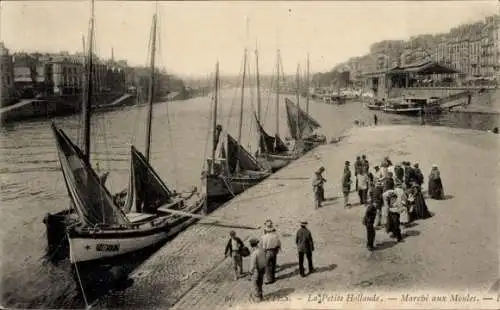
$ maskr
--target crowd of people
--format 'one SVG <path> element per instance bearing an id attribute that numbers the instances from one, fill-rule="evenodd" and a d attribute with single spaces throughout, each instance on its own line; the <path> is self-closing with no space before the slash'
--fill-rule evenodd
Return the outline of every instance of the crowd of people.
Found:
<path id="1" fill-rule="evenodd" d="M 422 190 L 424 182 L 424 176 L 418 163 L 411 164 L 407 161 L 394 165 L 387 156 L 380 164 L 370 169 L 370 164 L 366 156 L 362 155 L 357 157 L 354 164 L 355 190 L 359 198 L 359 204 L 367 207 L 362 222 L 366 228 L 367 236 L 367 248 L 371 251 L 375 249 L 375 238 L 376 230 L 384 228 L 391 238 L 395 238 L 399 242 L 403 240 L 401 226 L 408 228 L 413 221 L 431 217 Z M 253 285 L 252 300 L 257 301 L 263 301 L 263 284 L 273 284 L 276 280 L 277 258 L 282 249 L 280 239 L 271 220 L 267 220 L 264 224 L 264 232 L 260 239 L 252 238 L 249 242 L 250 248 L 246 247 L 234 231 L 230 231 L 230 237 L 226 245 L 225 252 L 225 257 L 231 257 L 235 281 L 245 276 L 243 269 L 243 257 L 250 257 L 249 271 Z M 308 273 L 314 273 L 312 254 L 314 250 L 314 244 L 311 232 L 307 228 L 307 221 L 301 221 L 295 238 L 300 277 L 306 276 L 304 265 L 304 258 L 308 260 Z M 439 168 L 434 164 L 428 178 L 428 195 L 434 199 L 445 199 Z M 315 172 L 312 184 L 314 195 L 314 202 L 315 208 L 319 208 L 325 200 L 324 187 L 326 180 L 323 176 L 325 168 L 321 167 Z M 350 162 L 346 160 L 341 182 L 345 208 L 351 208 L 350 198 L 352 182 L 352 174 L 350 168 Z"/>
<path id="2" fill-rule="evenodd" d="M 417 162 L 411 165 L 409 161 L 394 165 L 388 157 L 384 158 L 381 164 L 374 166 L 371 172 L 370 165 L 365 155 L 357 156 L 354 166 L 355 188 L 359 198 L 359 204 L 367 206 L 363 220 L 367 233 L 367 247 L 370 251 L 375 249 L 375 229 L 385 227 L 386 232 L 399 242 L 403 240 L 400 226 L 407 227 L 414 221 L 431 217 L 422 190 L 424 182 L 424 176 Z M 445 199 L 439 168 L 434 164 L 428 178 L 428 196 L 433 199 Z M 350 162 L 346 160 L 341 183 L 343 191 L 345 209 L 352 206 L 349 201 L 351 191 L 352 175 L 350 168 Z"/>

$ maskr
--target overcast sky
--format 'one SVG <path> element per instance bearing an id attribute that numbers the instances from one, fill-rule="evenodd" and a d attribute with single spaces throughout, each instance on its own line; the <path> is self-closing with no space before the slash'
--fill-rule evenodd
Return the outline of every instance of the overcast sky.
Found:
<path id="1" fill-rule="evenodd" d="M 443 32 L 461 23 L 476 21 L 499 10 L 498 1 L 488 1 L 430 2 L 426 1 L 390 2 L 355 1 L 345 2 L 191 2 L 159 2 L 160 36 L 161 49 L 158 62 L 172 73 L 203 76 L 213 71 L 215 62 L 219 58 L 221 71 L 227 74 L 239 74 L 245 41 L 253 51 L 257 40 L 259 49 L 261 72 L 270 72 L 275 66 L 276 48 L 280 47 L 285 72 L 293 74 L 299 61 L 304 62 L 308 52 L 312 71 L 325 71 L 352 56 L 360 56 L 368 52 L 369 44 L 386 39 L 404 39 L 417 34 Z M 28 51 L 53 52 L 64 50 L 71 52 L 82 51 L 82 35 L 87 35 L 91 1 L 1 1 L 0 37 L 11 51 Z M 113 46 L 115 59 L 126 59 L 133 65 L 146 65 L 151 21 L 156 6 L 154 2 L 96 1 L 96 51 L 100 57 L 109 58 Z M 249 35 L 246 39 L 246 16 L 249 21 Z"/>

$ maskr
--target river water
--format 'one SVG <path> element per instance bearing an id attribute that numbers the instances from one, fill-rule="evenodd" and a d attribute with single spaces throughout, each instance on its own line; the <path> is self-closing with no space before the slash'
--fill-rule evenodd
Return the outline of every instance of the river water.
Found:
<path id="1" fill-rule="evenodd" d="M 56 267 L 43 260 L 46 243 L 45 227 L 42 221 L 46 212 L 56 212 L 66 207 L 68 200 L 66 189 L 57 158 L 56 148 L 50 127 L 50 121 L 33 121 L 13 124 L 1 129 L 0 146 L 1 205 L 2 225 L 0 236 L 2 243 L 1 276 L 2 306 L 21 308 L 36 307 L 76 307 L 82 301 L 75 301 L 75 284 L 68 272 L 67 263 Z M 180 190 L 199 184 L 201 170 L 209 148 L 210 100 L 207 96 L 188 100 L 154 104 L 151 155 L 153 166 L 168 185 Z M 140 150 L 144 150 L 146 109 L 144 105 L 95 115 L 92 119 L 92 142 L 91 159 L 101 172 L 111 171 L 107 184 L 112 193 L 123 189 L 127 182 L 130 144 L 134 144 Z M 355 120 L 372 121 L 373 112 L 363 108 L 362 103 L 350 102 L 343 106 L 329 105 L 319 102 L 310 102 L 310 114 L 322 124 L 323 130 L 329 139 L 340 135 L 346 129 L 352 127 Z M 443 115 L 426 118 L 426 124 L 487 130 L 500 125 L 499 115 L 463 113 L 448 113 Z M 220 102 L 220 122 L 234 137 L 238 137 L 239 90 L 222 90 Z M 248 93 L 246 97 L 242 130 L 242 144 L 253 152 L 256 146 L 255 127 L 251 113 L 254 94 Z M 275 130 L 274 97 L 264 93 L 262 97 L 264 126 L 271 135 Z M 66 131 L 75 141 L 79 135 L 79 115 L 56 119 L 56 123 Z M 381 124 L 419 124 L 421 119 L 377 113 Z M 280 136 L 287 135 L 284 105 L 283 99 L 280 109 Z"/>

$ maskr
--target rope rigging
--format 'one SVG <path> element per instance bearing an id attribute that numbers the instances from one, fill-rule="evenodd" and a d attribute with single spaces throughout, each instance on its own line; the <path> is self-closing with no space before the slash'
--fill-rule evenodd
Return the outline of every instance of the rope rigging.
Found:
<path id="1" fill-rule="evenodd" d="M 174 126 L 170 118 L 169 107 L 169 98 L 164 104 L 166 113 L 167 128 L 168 134 L 168 141 L 167 145 L 169 145 L 171 150 L 172 157 L 172 161 L 174 164 L 174 169 L 173 173 L 175 189 L 178 187 L 178 169 L 177 162 L 178 164 L 176 150 L 174 146 L 174 141 L 173 134 Z M 162 44 L 160 32 L 161 28 L 161 21 L 160 14 L 157 14 L 158 34 L 157 36 L 158 40 L 158 52 L 156 56 L 158 60 L 161 60 L 163 56 L 162 51 Z M 159 10 L 158 1 L 156 4 L 156 13 Z M 167 87 L 169 78 L 168 76 L 168 72 L 166 72 L 167 83 Z M 160 66 L 160 61 L 158 61 L 158 69 Z"/>

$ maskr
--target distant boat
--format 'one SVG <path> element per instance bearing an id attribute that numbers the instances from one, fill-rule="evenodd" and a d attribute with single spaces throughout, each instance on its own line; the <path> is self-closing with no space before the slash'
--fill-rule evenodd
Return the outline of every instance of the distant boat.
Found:
<path id="1" fill-rule="evenodd" d="M 442 109 L 440 105 L 436 103 L 430 102 L 426 99 L 412 98 L 396 98 L 387 100 L 385 105 L 383 106 L 381 110 L 386 113 L 406 115 L 409 116 L 418 116 L 422 113 L 427 114 L 437 114 L 442 112 Z"/>
<path id="2" fill-rule="evenodd" d="M 272 173 L 263 167 L 250 152 L 249 152 L 234 138 L 222 128 L 222 126 L 217 124 L 217 116 L 219 89 L 219 64 L 217 63 L 216 68 L 215 81 L 213 121 L 212 129 L 213 135 L 213 144 L 211 157 L 207 159 L 207 167 L 202 173 L 202 180 L 208 203 L 219 203 L 227 201 L 251 187 L 259 183 Z M 240 122 L 242 118 L 243 106 L 243 95 L 241 101 L 242 106 L 240 110 Z M 246 53 L 245 55 L 245 64 L 246 62 Z"/>
<path id="3" fill-rule="evenodd" d="M 370 102 L 366 104 L 366 107 L 370 110 L 381 110 L 383 106 L 383 102 L 375 99 L 374 100 L 370 100 Z"/>

